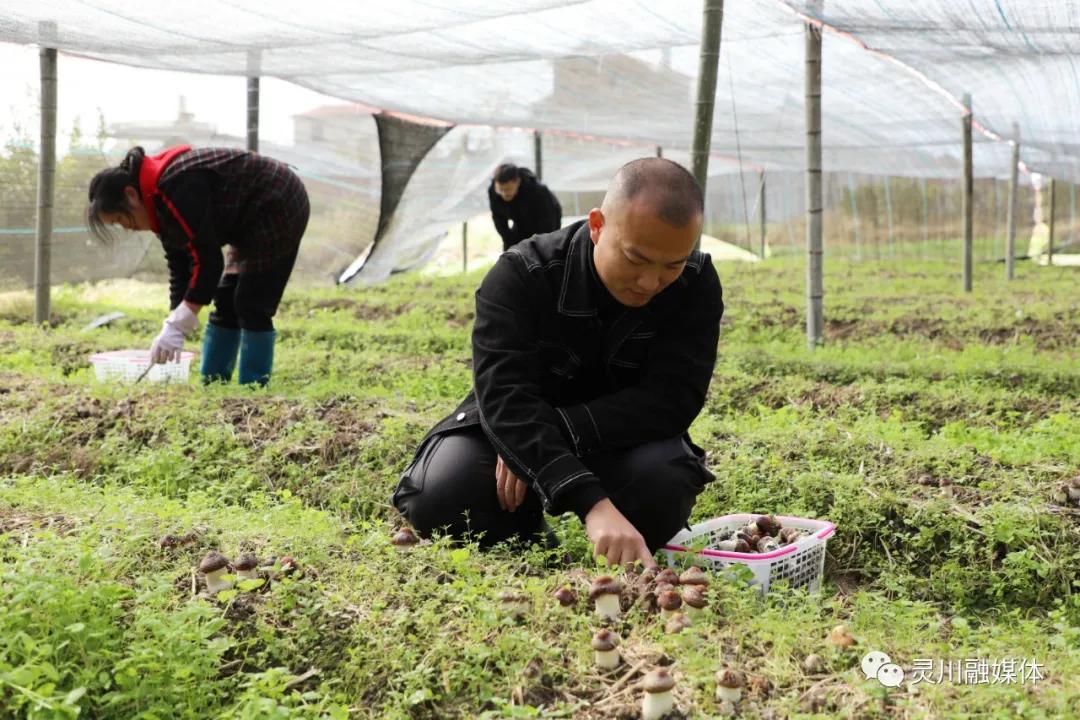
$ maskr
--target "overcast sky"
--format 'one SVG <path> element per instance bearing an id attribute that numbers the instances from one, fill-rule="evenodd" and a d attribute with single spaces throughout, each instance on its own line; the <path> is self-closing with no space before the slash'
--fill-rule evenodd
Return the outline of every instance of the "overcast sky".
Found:
<path id="1" fill-rule="evenodd" d="M 246 131 L 246 81 L 242 78 L 191 74 L 142 69 L 68 56 L 61 53 L 58 62 L 58 153 L 66 152 L 66 141 L 76 116 L 81 117 L 83 131 L 90 133 L 96 131 L 98 107 L 103 112 L 107 123 L 128 122 L 169 122 L 176 118 L 180 95 L 185 96 L 188 111 L 194 113 L 196 120 L 217 125 L 218 132 L 243 137 Z M 39 131 L 36 117 L 40 70 L 38 48 L 0 43 L 0 100 L 0 143 L 13 135 L 16 122 L 27 127 L 35 141 Z M 292 143 L 292 116 L 322 105 L 342 102 L 270 77 L 261 81 L 260 137 L 272 142 Z"/>

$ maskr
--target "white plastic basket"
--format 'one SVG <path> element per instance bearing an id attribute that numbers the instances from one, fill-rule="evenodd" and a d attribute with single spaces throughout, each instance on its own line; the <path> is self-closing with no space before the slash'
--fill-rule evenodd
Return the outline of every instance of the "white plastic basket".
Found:
<path id="1" fill-rule="evenodd" d="M 150 363 L 148 350 L 118 350 L 96 353 L 89 357 L 97 379 L 103 381 L 135 382 Z M 189 383 L 190 363 L 194 356 L 194 352 L 181 352 L 180 361 L 154 365 L 146 375 L 145 381 L 168 383 Z"/>
<path id="2" fill-rule="evenodd" d="M 771 583 L 780 580 L 787 580 L 791 587 L 816 591 L 820 589 L 824 566 L 826 541 L 835 531 L 835 525 L 827 521 L 785 516 L 776 516 L 783 526 L 808 531 L 808 535 L 771 553 L 742 553 L 716 550 L 718 542 L 731 531 L 743 526 L 759 515 L 747 514 L 731 514 L 700 523 L 675 535 L 663 549 L 670 565 L 674 567 L 677 558 L 718 572 L 738 563 L 747 566 L 753 573 L 751 584 L 760 587 L 762 594 L 767 592 Z"/>

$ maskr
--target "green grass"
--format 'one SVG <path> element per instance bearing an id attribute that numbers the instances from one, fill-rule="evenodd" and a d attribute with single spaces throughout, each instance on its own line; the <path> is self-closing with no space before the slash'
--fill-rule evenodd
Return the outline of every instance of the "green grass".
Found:
<path id="1" fill-rule="evenodd" d="M 560 552 L 518 547 L 484 552 L 438 540 L 402 554 L 387 542 L 398 521 L 387 498 L 421 436 L 469 390 L 472 292 L 481 274 L 452 278 L 399 277 L 377 289 L 289 290 L 279 315 L 279 358 L 270 390 L 97 384 L 85 357 L 95 350 L 147 346 L 160 322 L 165 289 L 124 283 L 56 290 L 51 328 L 26 323 L 31 306 L 24 294 L 0 297 L 0 716 L 46 718 L 390 718 L 631 717 L 638 691 L 591 669 L 589 614 L 559 612 L 549 596 L 559 585 L 599 571 L 577 519 L 559 518 Z M 1080 302 L 1075 271 L 1019 264 L 1017 281 L 1005 284 L 1000 266 L 980 266 L 974 294 L 962 295 L 953 265 L 932 261 L 827 264 L 827 345 L 810 354 L 803 335 L 803 266 L 792 258 L 720 268 L 728 307 L 715 376 L 705 409 L 692 429 L 718 479 L 700 497 L 694 521 L 732 512 L 770 512 L 831 519 L 839 529 L 828 545 L 825 588 L 819 595 L 774 591 L 763 602 L 737 580 L 719 581 L 705 621 L 674 637 L 636 608 L 621 629 L 628 661 L 674 662 L 680 705 L 689 717 L 715 717 L 713 673 L 730 663 L 773 686 L 740 702 L 741 717 L 974 718 L 1075 717 L 1080 699 L 1080 512 L 1052 505 L 1051 488 L 1080 471 Z M 917 659 L 1037 659 L 1045 679 L 1023 684 L 927 684 L 890 690 L 863 678 L 858 659 L 873 648 L 910 670 Z M 210 548 L 296 558 L 302 571 L 245 591 L 201 598 L 194 567 Z M 535 611 L 520 624 L 500 616 L 493 599 L 510 587 L 533 596 Z M 824 639 L 838 623 L 847 623 L 859 641 L 854 651 L 836 651 Z M 118 308 L 128 316 L 104 330 L 81 330 L 96 315 Z M 534 658 L 544 663 L 545 683 L 533 687 L 520 672 Z M 811 652 L 824 657 L 826 673 L 806 675 L 802 661 Z M 193 542 L 163 550 L 158 539 L 192 532 Z"/>

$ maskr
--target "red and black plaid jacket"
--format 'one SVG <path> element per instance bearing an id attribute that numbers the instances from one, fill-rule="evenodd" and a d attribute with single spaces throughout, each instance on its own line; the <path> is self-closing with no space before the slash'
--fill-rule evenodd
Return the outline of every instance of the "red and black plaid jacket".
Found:
<path id="1" fill-rule="evenodd" d="M 160 236 L 170 271 L 170 307 L 175 307 L 183 300 L 206 306 L 212 299 L 225 265 L 221 246 L 228 244 L 237 249 L 240 272 L 263 272 L 293 261 L 309 215 L 308 199 L 302 181 L 286 165 L 273 159 L 243 150 L 220 148 L 191 149 L 184 145 L 144 159 L 140 175 L 140 188 L 144 205 L 150 210 L 152 230 Z"/>

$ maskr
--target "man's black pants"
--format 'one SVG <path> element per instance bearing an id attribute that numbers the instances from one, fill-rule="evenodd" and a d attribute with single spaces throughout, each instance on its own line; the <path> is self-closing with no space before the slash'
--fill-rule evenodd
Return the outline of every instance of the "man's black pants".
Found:
<path id="1" fill-rule="evenodd" d="M 517 510 L 511 513 L 500 508 L 496 490 L 496 453 L 481 429 L 477 427 L 429 437 L 402 476 L 392 498 L 393 504 L 422 536 L 440 529 L 456 537 L 475 536 L 485 546 L 516 537 L 528 540 L 537 539 L 546 528 L 540 499 L 530 490 Z M 685 526 L 698 493 L 715 477 L 704 465 L 704 452 L 679 436 L 627 449 L 598 451 L 581 458 L 586 466 L 598 477 L 612 502 L 643 536 L 650 550 L 654 552 Z"/>

